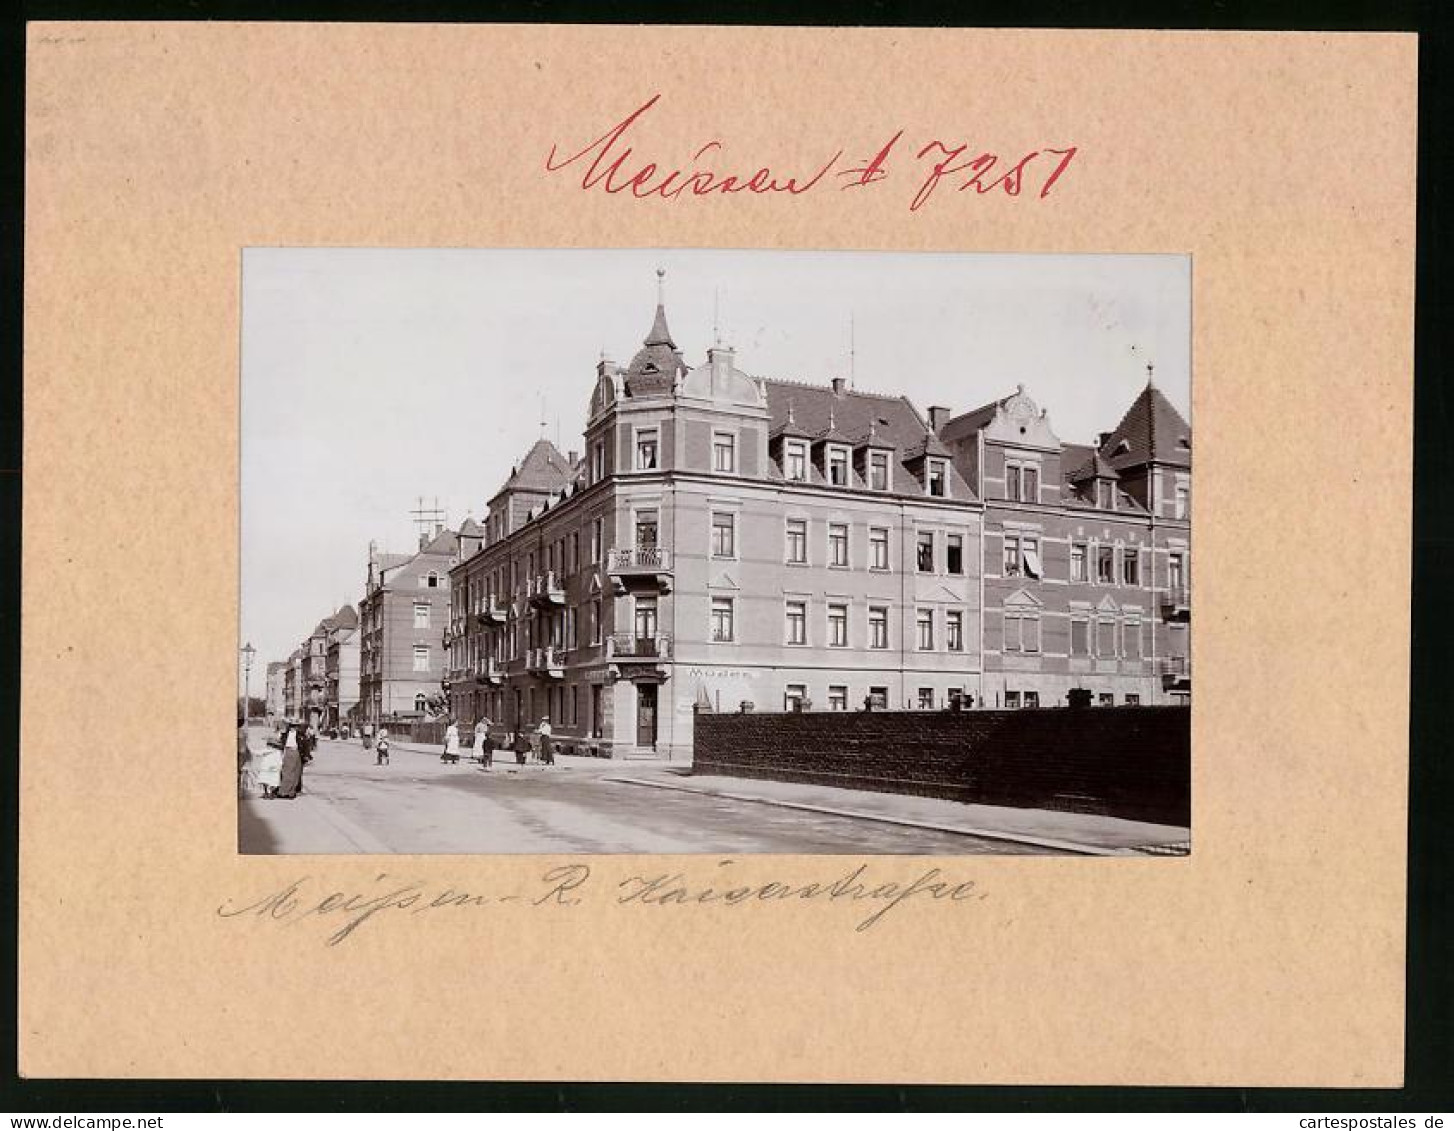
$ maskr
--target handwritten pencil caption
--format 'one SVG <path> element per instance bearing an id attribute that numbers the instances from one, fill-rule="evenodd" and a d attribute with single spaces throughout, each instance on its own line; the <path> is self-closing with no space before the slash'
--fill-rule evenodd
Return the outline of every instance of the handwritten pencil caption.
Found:
<path id="1" fill-rule="evenodd" d="M 596 879 L 589 864 L 575 863 L 551 867 L 527 890 L 504 894 L 470 892 L 421 880 L 404 881 L 380 872 L 370 890 L 330 890 L 317 878 L 306 875 L 252 901 L 227 901 L 217 908 L 219 918 L 293 924 L 319 919 L 336 928 L 326 938 L 326 946 L 337 946 L 374 919 L 435 914 L 449 910 L 516 905 L 531 908 L 572 908 L 590 904 L 624 907 L 736 907 L 748 904 L 852 904 L 869 913 L 856 921 L 855 933 L 871 930 L 894 911 L 910 902 L 960 904 L 986 899 L 973 880 L 953 881 L 934 866 L 911 878 L 876 879 L 866 863 L 834 878 L 802 883 L 744 881 L 728 871 L 736 862 L 722 859 L 713 878 L 703 879 L 681 870 L 632 875 L 618 881 Z"/>

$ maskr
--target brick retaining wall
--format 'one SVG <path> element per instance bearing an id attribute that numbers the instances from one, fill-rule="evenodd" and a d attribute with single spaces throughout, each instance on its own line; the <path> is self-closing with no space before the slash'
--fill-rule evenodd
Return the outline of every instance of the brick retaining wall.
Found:
<path id="1" fill-rule="evenodd" d="M 910 711 L 699 714 L 694 721 L 693 772 L 816 784 L 944 798 L 967 802 L 1090 813 L 1179 826 L 1190 825 L 1190 708 L 1171 706 L 947 712 Z"/>

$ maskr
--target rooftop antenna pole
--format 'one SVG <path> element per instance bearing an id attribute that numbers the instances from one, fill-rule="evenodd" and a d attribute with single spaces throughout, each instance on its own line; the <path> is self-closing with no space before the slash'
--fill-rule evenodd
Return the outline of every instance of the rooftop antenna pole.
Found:
<path id="1" fill-rule="evenodd" d="M 540 438 L 545 438 L 547 425 L 545 399 L 542 394 L 540 401 L 540 410 L 541 414 L 540 425 Z"/>
<path id="2" fill-rule="evenodd" d="M 714 287 L 714 318 L 713 322 L 714 344 L 720 347 L 721 343 L 720 322 L 720 292 L 719 288 Z"/>
<path id="3" fill-rule="evenodd" d="M 850 329 L 849 382 L 850 389 L 855 386 L 856 351 L 854 314 L 850 310 Z"/>

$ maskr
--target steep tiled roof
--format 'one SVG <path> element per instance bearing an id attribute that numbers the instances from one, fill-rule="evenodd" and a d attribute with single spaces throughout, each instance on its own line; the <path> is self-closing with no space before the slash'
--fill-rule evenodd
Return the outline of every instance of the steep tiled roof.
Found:
<path id="1" fill-rule="evenodd" d="M 1191 429 L 1161 392 L 1149 383 L 1129 408 L 1119 424 L 1100 447 L 1100 452 L 1118 469 L 1134 466 L 1153 461 L 1187 467 L 1191 465 Z"/>
<path id="2" fill-rule="evenodd" d="M 421 550 L 419 554 L 438 555 L 452 555 L 458 552 L 458 534 L 454 531 L 445 529 L 441 531 Z"/>
<path id="3" fill-rule="evenodd" d="M 943 432 L 955 438 L 971 435 L 987 426 L 994 417 L 997 410 L 1014 395 L 1013 393 L 951 419 L 944 427 Z"/>
<path id="4" fill-rule="evenodd" d="M 1095 477 L 1119 479 L 1117 471 L 1094 446 L 1065 443 L 1062 447 L 1062 466 L 1065 472 L 1065 481 L 1072 483 Z"/>
<path id="5" fill-rule="evenodd" d="M 878 443 L 896 450 L 900 461 L 923 454 L 926 438 L 933 436 L 924 418 L 906 398 L 845 389 L 840 394 L 831 387 L 768 378 L 765 383 L 773 436 L 782 434 L 787 427 L 790 406 L 797 426 L 789 433 L 816 437 L 825 435 L 831 427 L 848 443 L 860 442 L 872 428 Z M 975 497 L 968 485 L 951 465 L 951 496 L 961 500 Z M 901 486 L 912 473 L 903 468 L 896 483 Z M 855 472 L 854 485 L 862 486 Z M 820 481 L 815 469 L 813 482 Z"/>
<path id="6" fill-rule="evenodd" d="M 668 392 L 672 390 L 678 378 L 686 374 L 687 367 L 670 334 L 663 305 L 658 302 L 652 327 L 643 343 L 643 347 L 635 356 L 625 371 L 624 382 L 627 394 L 632 396 Z"/>
<path id="7" fill-rule="evenodd" d="M 549 440 L 542 438 L 535 443 L 501 488 L 501 492 L 512 490 L 539 492 L 549 494 L 559 491 L 571 480 L 572 468 L 566 458 Z"/>
<path id="8" fill-rule="evenodd" d="M 472 517 L 467 517 L 459 530 L 459 534 L 464 537 L 482 537 L 484 532 L 483 529 L 477 521 Z"/>

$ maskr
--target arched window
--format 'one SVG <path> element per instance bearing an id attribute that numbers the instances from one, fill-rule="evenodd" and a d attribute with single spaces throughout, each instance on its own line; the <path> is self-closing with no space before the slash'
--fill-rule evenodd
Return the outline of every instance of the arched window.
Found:
<path id="1" fill-rule="evenodd" d="M 425 712 L 427 699 L 423 692 L 416 694 L 414 706 L 417 712 L 421 713 Z"/>

